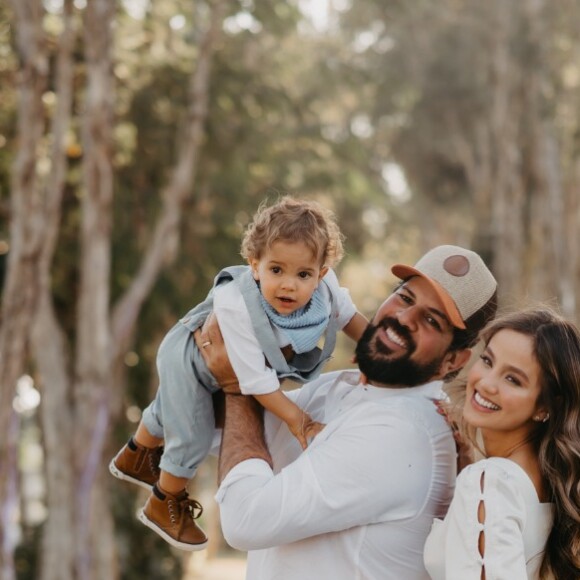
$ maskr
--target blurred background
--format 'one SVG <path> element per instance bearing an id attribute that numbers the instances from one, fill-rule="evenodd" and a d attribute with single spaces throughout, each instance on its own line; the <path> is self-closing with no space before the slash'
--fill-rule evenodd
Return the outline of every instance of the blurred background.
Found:
<path id="1" fill-rule="evenodd" d="M 155 354 L 161 338 L 178 318 L 205 296 L 218 269 L 239 262 L 240 235 L 260 203 L 286 193 L 318 200 L 335 211 L 346 240 L 347 255 L 337 270 L 362 312 L 370 316 L 394 284 L 388 268 L 395 261 L 413 262 L 429 247 L 442 243 L 462 244 L 481 252 L 499 281 L 503 309 L 543 299 L 578 322 L 580 195 L 579 118 L 580 106 L 580 3 L 568 0 L 282 0 L 11 0 L 0 3 L 0 278 L 2 282 L 0 354 L 0 578 L 54 580 L 177 579 L 233 580 L 243 577 L 245 555 L 228 548 L 221 537 L 215 501 L 215 459 L 206 462 L 190 490 L 205 506 L 202 524 L 212 539 L 208 550 L 193 556 L 173 550 L 134 518 L 146 497 L 108 474 L 107 462 L 133 431 L 156 388 Z M 341 340 L 330 368 L 349 367 L 353 344 Z"/>

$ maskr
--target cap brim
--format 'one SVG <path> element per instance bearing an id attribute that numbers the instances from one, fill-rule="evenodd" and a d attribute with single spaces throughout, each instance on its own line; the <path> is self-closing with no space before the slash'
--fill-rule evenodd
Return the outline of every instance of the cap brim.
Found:
<path id="1" fill-rule="evenodd" d="M 399 264 L 395 264 L 391 269 L 392 273 L 403 281 L 414 276 L 418 276 L 426 280 L 438 296 L 443 304 L 444 310 L 451 324 L 455 327 L 462 329 L 467 328 L 454 301 L 444 288 L 437 282 L 425 274 L 410 266 Z"/>

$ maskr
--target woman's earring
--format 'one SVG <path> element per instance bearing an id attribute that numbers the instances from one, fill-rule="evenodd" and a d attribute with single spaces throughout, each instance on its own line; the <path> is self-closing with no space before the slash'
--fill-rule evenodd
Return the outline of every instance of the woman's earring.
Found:
<path id="1" fill-rule="evenodd" d="M 536 422 L 540 422 L 544 423 L 548 421 L 550 416 L 549 413 L 545 413 L 547 414 L 543 417 L 542 418 L 539 414 L 533 417 L 533 420 Z"/>

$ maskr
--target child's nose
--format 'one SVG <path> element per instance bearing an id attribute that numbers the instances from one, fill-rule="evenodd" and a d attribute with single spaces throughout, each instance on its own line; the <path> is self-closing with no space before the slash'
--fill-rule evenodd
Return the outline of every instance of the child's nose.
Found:
<path id="1" fill-rule="evenodd" d="M 283 288 L 288 289 L 294 289 L 296 285 L 295 282 L 294 278 L 291 276 L 285 276 L 282 282 L 282 284 Z"/>

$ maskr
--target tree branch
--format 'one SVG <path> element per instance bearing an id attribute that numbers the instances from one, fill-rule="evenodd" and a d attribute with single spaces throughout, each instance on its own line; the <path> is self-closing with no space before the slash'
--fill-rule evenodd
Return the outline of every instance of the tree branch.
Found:
<path id="1" fill-rule="evenodd" d="M 170 181 L 162 194 L 163 202 L 162 210 L 138 271 L 130 287 L 114 307 L 112 319 L 112 340 L 115 360 L 124 355 L 132 339 L 137 319 L 143 304 L 163 267 L 173 261 L 179 247 L 179 225 L 181 218 L 181 209 L 191 194 L 193 187 L 203 139 L 205 122 L 207 117 L 209 98 L 211 61 L 221 27 L 225 5 L 224 0 L 218 0 L 211 8 L 210 23 L 201 42 L 196 69 L 191 78 L 190 89 L 191 101 L 179 151 L 180 153 Z"/>

